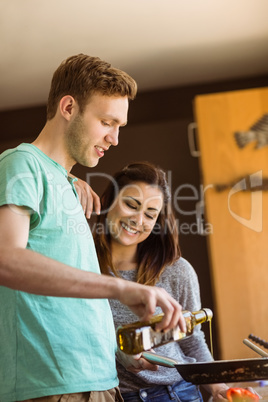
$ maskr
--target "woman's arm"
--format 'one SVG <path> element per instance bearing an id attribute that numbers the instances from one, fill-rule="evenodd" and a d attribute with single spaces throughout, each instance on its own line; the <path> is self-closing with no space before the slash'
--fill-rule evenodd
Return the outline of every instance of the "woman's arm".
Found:
<path id="1" fill-rule="evenodd" d="M 75 188 L 79 197 L 79 199 L 86 217 L 88 219 L 90 218 L 93 211 L 98 215 L 100 214 L 101 209 L 101 205 L 99 196 L 96 194 L 88 184 L 88 183 L 78 178 L 71 174 L 69 174 L 70 177 L 78 179 L 74 182 L 74 184 Z"/>

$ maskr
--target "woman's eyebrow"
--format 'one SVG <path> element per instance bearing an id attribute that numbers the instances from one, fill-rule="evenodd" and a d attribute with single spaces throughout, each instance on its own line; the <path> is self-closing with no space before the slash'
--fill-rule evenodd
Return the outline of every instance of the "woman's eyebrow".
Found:
<path id="1" fill-rule="evenodd" d="M 141 202 L 137 199 L 133 197 L 129 196 L 125 196 L 126 199 L 130 199 L 134 201 L 140 206 L 141 204 Z M 148 207 L 147 210 L 152 211 L 154 211 L 159 212 L 159 209 L 158 208 Z"/>
<path id="2" fill-rule="evenodd" d="M 137 199 L 133 197 L 129 196 L 125 196 L 124 198 L 128 199 L 126 198 L 133 200 L 134 201 L 139 205 L 141 205 L 141 202 Z"/>
<path id="3" fill-rule="evenodd" d="M 149 207 L 146 209 L 158 212 L 160 210 L 157 208 Z"/>

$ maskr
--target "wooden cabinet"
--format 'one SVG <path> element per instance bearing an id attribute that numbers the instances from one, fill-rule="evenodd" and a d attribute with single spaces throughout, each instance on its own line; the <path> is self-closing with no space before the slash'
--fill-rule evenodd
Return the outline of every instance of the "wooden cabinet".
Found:
<path id="1" fill-rule="evenodd" d="M 198 130 L 198 140 L 200 152 L 200 168 L 204 188 L 205 210 L 205 218 L 212 228 L 207 236 L 215 306 L 214 315 L 217 326 L 217 335 L 221 359 L 259 357 L 243 344 L 243 339 L 252 333 L 268 341 L 268 88 L 255 89 L 196 96 L 194 104 L 195 114 Z"/>

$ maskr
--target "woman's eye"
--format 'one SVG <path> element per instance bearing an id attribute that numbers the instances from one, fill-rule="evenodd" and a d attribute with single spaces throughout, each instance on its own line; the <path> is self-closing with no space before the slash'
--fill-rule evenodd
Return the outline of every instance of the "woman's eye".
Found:
<path id="1" fill-rule="evenodd" d="M 155 217 L 148 214 L 145 214 L 147 218 L 151 219 L 152 221 Z"/>
<path id="2" fill-rule="evenodd" d="M 126 203 L 127 206 L 132 209 L 136 209 L 136 206 L 133 205 L 129 203 Z"/>

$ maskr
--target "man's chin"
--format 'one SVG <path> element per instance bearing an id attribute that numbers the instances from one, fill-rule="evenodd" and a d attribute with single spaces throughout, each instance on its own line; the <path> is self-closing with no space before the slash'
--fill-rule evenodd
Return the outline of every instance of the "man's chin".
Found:
<path id="1" fill-rule="evenodd" d="M 92 160 L 84 162 L 82 165 L 89 168 L 93 168 L 98 165 L 99 161 L 99 159 L 95 160 Z"/>
<path id="2" fill-rule="evenodd" d="M 94 167 L 98 165 L 99 161 L 99 158 L 97 161 L 93 162 L 92 163 L 89 167 L 93 168 Z"/>

